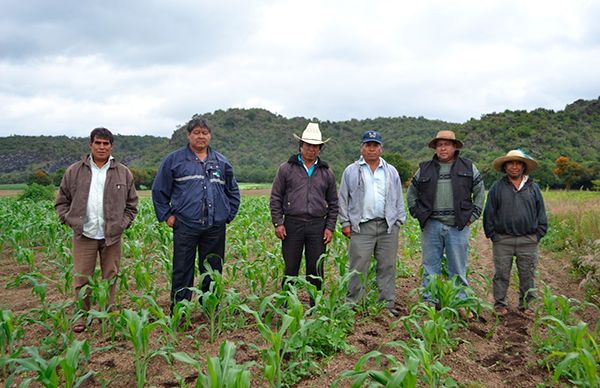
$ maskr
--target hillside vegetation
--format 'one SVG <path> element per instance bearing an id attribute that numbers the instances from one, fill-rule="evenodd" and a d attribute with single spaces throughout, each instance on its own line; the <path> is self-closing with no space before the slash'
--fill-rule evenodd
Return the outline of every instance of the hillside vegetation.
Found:
<path id="1" fill-rule="evenodd" d="M 537 109 L 529 112 L 522 110 L 487 114 L 460 124 L 422 118 L 396 117 L 340 121 L 321 121 L 320 126 L 325 138 L 333 139 L 323 148 L 322 157 L 328 161 L 339 178 L 345 166 L 358 157 L 360 136 L 365 130 L 379 130 L 383 135 L 385 152 L 397 154 L 410 163 L 414 171 L 420 160 L 430 158 L 434 152 L 426 147 L 428 142 L 440 129 L 453 129 L 466 145 L 462 155 L 472 159 L 484 174 L 488 185 L 499 175 L 491 169 L 491 161 L 510 149 L 519 147 L 540 162 L 541 168 L 535 175 L 543 186 L 558 187 L 567 179 L 565 175 L 559 178 L 553 174 L 558 157 L 567 156 L 571 177 L 569 183 L 572 187 L 591 186 L 591 181 L 600 178 L 600 99 L 575 101 L 560 111 Z M 239 180 L 249 182 L 270 182 L 278 166 L 298 149 L 292 133 L 301 134 L 308 121 L 319 121 L 302 117 L 286 118 L 262 109 L 227 109 L 201 115 L 213 126 L 213 147 L 227 156 L 232 163 Z M 13 136 L 0 138 L 0 183 L 24 183 L 35 170 L 59 175 L 66 166 L 80 158 L 87 150 L 88 138 L 37 136 Z M 150 136 L 116 136 L 114 155 L 131 167 L 151 177 L 166 154 L 186 144 L 186 133 L 182 123 L 170 138 Z M 578 169 L 572 168 L 575 161 Z"/>

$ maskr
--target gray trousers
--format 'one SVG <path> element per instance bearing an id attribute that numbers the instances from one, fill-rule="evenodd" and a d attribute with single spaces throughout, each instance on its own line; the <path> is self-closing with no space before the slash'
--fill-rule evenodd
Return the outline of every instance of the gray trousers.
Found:
<path id="1" fill-rule="evenodd" d="M 513 257 L 516 257 L 519 281 L 519 308 L 525 307 L 526 303 L 535 298 L 534 292 L 529 290 L 535 288 L 535 272 L 539 254 L 539 246 L 536 234 L 522 236 L 499 235 L 496 241 L 493 242 L 493 258 L 495 267 L 495 271 L 493 281 L 493 293 L 495 301 L 495 307 L 508 307 L 506 300 L 507 289 L 509 284 L 513 260 Z"/>
<path id="2" fill-rule="evenodd" d="M 360 225 L 360 233 L 352 232 L 348 249 L 348 258 L 349 268 L 351 272 L 355 270 L 363 276 L 361 281 L 360 275 L 354 274 L 349 281 L 347 301 L 351 303 L 357 303 L 365 296 L 366 283 L 371 257 L 374 256 L 377 263 L 376 279 L 379 292 L 379 302 L 385 301 L 389 309 L 394 307 L 396 281 L 396 261 L 399 237 L 399 226 L 393 225 L 391 233 L 387 233 L 387 222 L 383 220 L 371 220 Z"/>

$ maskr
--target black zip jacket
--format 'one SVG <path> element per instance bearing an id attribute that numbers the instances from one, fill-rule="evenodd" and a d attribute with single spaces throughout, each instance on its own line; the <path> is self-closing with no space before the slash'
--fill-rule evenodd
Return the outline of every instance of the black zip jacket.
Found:
<path id="1" fill-rule="evenodd" d="M 521 189 L 517 190 L 506 176 L 493 184 L 489 191 L 483 217 L 485 236 L 495 241 L 498 234 L 506 234 L 514 236 L 537 234 L 538 241 L 547 233 L 548 225 L 544 201 L 539 187 L 530 177 Z"/>
<path id="2" fill-rule="evenodd" d="M 334 232 L 338 211 L 338 198 L 335 178 L 333 173 L 326 162 L 319 158 L 311 177 L 309 177 L 304 167 L 298 160 L 297 154 L 290 156 L 288 161 L 280 166 L 273 182 L 270 199 L 270 208 L 273 225 L 283 224 L 284 216 L 290 216 L 306 218 L 326 218 L 326 228 Z"/>

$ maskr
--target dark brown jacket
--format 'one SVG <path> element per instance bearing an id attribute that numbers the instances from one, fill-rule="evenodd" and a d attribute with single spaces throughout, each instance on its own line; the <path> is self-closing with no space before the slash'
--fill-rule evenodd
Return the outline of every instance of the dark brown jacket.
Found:
<path id="1" fill-rule="evenodd" d="M 104 222 L 104 232 L 106 245 L 111 245 L 120 240 L 122 232 L 131 224 L 136 215 L 138 199 L 132 174 L 127 167 L 113 159 L 110 162 L 105 183 L 103 199 Z M 92 174 L 88 156 L 84 156 L 82 160 L 69 166 L 62 179 L 55 203 L 55 208 L 58 214 L 60 221 L 73 229 L 76 238 L 80 238 L 83 232 Z"/>
<path id="2" fill-rule="evenodd" d="M 326 229 L 334 230 L 338 211 L 338 198 L 334 174 L 325 161 L 319 159 L 311 176 L 309 177 L 304 167 L 298 160 L 297 154 L 291 156 L 289 160 L 281 165 L 278 170 L 272 186 L 270 201 L 270 208 L 273 225 L 283 224 L 284 215 L 309 219 L 314 218 L 326 218 Z"/>

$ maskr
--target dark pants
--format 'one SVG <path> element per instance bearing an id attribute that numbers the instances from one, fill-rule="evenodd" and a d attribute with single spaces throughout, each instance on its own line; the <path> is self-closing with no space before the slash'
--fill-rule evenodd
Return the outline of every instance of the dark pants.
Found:
<path id="1" fill-rule="evenodd" d="M 516 261 L 519 280 L 519 308 L 526 308 L 529 302 L 536 298 L 533 290 L 535 287 L 535 274 L 539 253 L 539 246 L 536 234 L 522 236 L 498 235 L 497 239 L 493 243 L 493 257 L 495 268 L 493 283 L 493 293 L 495 301 L 495 307 L 509 307 L 506 299 L 507 291 L 509 284 L 511 271 L 513 263 L 513 257 L 516 257 Z"/>
<path id="2" fill-rule="evenodd" d="M 325 251 L 325 245 L 323 241 L 323 237 L 325 226 L 325 220 L 321 218 L 306 220 L 290 217 L 286 217 L 284 224 L 286 231 L 286 237 L 282 242 L 282 252 L 285 264 L 285 277 L 283 283 L 283 287 L 287 282 L 289 276 L 297 276 L 299 272 L 303 250 L 305 255 L 307 280 L 321 290 L 323 271 L 323 262 L 318 263 L 320 257 Z"/>
<path id="3" fill-rule="evenodd" d="M 171 292 L 172 310 L 175 303 L 184 299 L 190 300 L 192 294 L 188 287 L 194 287 L 194 267 L 196 256 L 196 251 L 198 254 L 198 267 L 201 274 L 205 273 L 204 263 L 206 259 L 212 269 L 222 272 L 223 261 L 225 248 L 226 229 L 225 225 L 212 226 L 196 229 L 190 227 L 181 222 L 176 221 L 173 230 L 173 247 L 174 245 L 172 284 Z M 211 281 L 210 276 L 206 276 L 202 282 L 201 288 L 203 292 L 208 291 Z"/>

